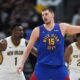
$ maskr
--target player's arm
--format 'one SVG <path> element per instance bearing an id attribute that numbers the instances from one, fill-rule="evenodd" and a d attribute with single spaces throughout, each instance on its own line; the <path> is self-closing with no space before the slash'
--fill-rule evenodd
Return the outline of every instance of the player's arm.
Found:
<path id="1" fill-rule="evenodd" d="M 0 52 L 5 50 L 7 46 L 7 41 L 6 40 L 2 40 L 1 42 L 0 40 Z"/>
<path id="2" fill-rule="evenodd" d="M 2 50 L 2 43 L 0 41 L 0 53 Z"/>
<path id="3" fill-rule="evenodd" d="M 38 40 L 39 36 L 39 27 L 37 27 L 32 31 L 29 42 L 23 54 L 22 60 L 20 65 L 17 69 L 18 74 L 19 73 L 23 70 L 24 64 L 29 55 L 32 48 L 37 40 Z"/>
<path id="4" fill-rule="evenodd" d="M 36 58 L 37 56 L 37 48 L 36 47 L 32 47 L 31 51 L 31 55 L 32 53 Z"/>
<path id="5" fill-rule="evenodd" d="M 65 36 L 66 33 L 71 35 L 74 34 L 80 33 L 80 26 L 77 26 L 65 23 L 62 23 L 60 24 L 63 30 L 65 31 L 64 34 Z"/>
<path id="6" fill-rule="evenodd" d="M 65 57 L 65 63 L 68 70 L 69 72 L 69 66 L 71 62 L 71 55 L 73 51 L 73 49 L 71 45 L 69 45 L 65 50 L 64 59 Z"/>
<path id="7" fill-rule="evenodd" d="M 36 58 L 37 56 L 37 48 L 33 46 L 31 50 L 31 54 L 35 56 Z M 27 39 L 26 42 L 26 47 L 29 41 Z"/>
<path id="8" fill-rule="evenodd" d="M 2 64 L 3 60 L 3 58 L 2 51 L 6 51 L 5 50 L 7 46 L 7 44 L 6 40 L 1 40 L 0 43 L 0 64 Z"/>
<path id="9" fill-rule="evenodd" d="M 64 57 L 66 62 L 69 63 L 70 63 L 71 59 L 71 55 L 73 51 L 73 49 L 71 45 L 69 45 L 65 50 Z"/>

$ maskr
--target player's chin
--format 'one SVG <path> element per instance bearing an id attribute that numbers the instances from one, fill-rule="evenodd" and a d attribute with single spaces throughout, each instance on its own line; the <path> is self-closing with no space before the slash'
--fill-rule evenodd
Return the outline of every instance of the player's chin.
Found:
<path id="1" fill-rule="evenodd" d="M 49 21 L 45 20 L 44 22 L 45 24 L 49 24 Z"/>

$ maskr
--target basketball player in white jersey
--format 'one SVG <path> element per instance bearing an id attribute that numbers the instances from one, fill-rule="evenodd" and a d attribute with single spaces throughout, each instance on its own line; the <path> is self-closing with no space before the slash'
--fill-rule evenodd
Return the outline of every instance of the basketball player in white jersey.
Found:
<path id="1" fill-rule="evenodd" d="M 25 48 L 28 42 L 29 41 L 26 41 L 23 37 L 22 39 L 23 35 L 23 27 L 18 24 L 14 24 L 16 25 L 13 25 L 11 29 L 12 29 L 12 35 L 6 38 L 0 42 L 0 80 L 26 80 L 22 71 L 19 75 L 17 72 L 17 68 L 19 65 L 21 61 L 21 58 L 23 54 Z M 33 49 L 31 51 L 32 54 L 36 53 L 36 50 L 33 46 Z"/>
<path id="2" fill-rule="evenodd" d="M 78 34 L 77 33 L 76 38 L 77 41 L 72 43 L 66 48 L 65 53 L 65 59 L 69 64 L 70 80 L 80 80 L 80 34 Z"/>

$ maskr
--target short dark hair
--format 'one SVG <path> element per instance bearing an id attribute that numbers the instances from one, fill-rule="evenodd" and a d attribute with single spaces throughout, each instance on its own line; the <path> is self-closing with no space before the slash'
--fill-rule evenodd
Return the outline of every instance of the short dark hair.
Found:
<path id="1" fill-rule="evenodd" d="M 20 23 L 16 23 L 14 24 L 9 28 L 12 30 L 13 30 L 17 27 L 21 26 L 21 24 Z"/>
<path id="2" fill-rule="evenodd" d="M 53 9 L 48 7 L 47 7 L 43 9 L 42 12 L 47 10 L 51 12 L 52 13 L 53 13 Z"/>

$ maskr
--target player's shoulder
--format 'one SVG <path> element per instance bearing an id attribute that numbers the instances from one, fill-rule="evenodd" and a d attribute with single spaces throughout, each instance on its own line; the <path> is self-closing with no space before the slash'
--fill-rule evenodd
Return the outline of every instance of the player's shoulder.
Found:
<path id="1" fill-rule="evenodd" d="M 76 46 L 76 42 L 71 43 L 70 45 L 68 45 L 66 49 L 71 50 L 73 50 Z"/>
<path id="2" fill-rule="evenodd" d="M 9 43 L 11 40 L 11 36 L 9 36 L 5 38 L 4 37 L 3 41 Z"/>
<path id="3" fill-rule="evenodd" d="M 11 36 L 7 36 L 9 37 L 4 38 L 4 42 L 9 43 L 11 40 Z"/>
<path id="4" fill-rule="evenodd" d="M 74 43 L 71 43 L 71 45 L 73 49 L 78 47 L 76 47 L 76 42 L 72 42 Z"/>
<path id="5" fill-rule="evenodd" d="M 6 37 L 5 39 L 1 39 L 0 42 L 2 44 L 8 43 L 7 42 Z"/>
<path id="6" fill-rule="evenodd" d="M 38 26 L 34 28 L 32 32 L 32 35 L 34 32 L 35 36 L 38 32 L 39 34 L 39 29 L 40 31 L 39 26 Z"/>
<path id="7" fill-rule="evenodd" d="M 59 23 L 60 27 L 69 28 L 70 27 L 74 27 L 72 25 L 68 23 L 62 22 L 63 23 Z"/>
<path id="8" fill-rule="evenodd" d="M 71 43 L 71 46 L 76 45 L 76 42 L 72 42 L 74 43 Z"/>
<path id="9" fill-rule="evenodd" d="M 69 51 L 73 50 L 72 44 L 71 44 L 67 46 L 65 50 Z"/>
<path id="10" fill-rule="evenodd" d="M 34 30 L 36 31 L 39 30 L 39 26 L 38 26 L 33 29 Z"/>
<path id="11" fill-rule="evenodd" d="M 61 26 L 70 25 L 68 23 L 62 22 L 58 24 Z"/>
<path id="12" fill-rule="evenodd" d="M 25 39 L 26 38 L 21 38 L 21 42 L 25 42 L 25 44 L 28 44 L 29 40 Z"/>
<path id="13" fill-rule="evenodd" d="M 25 38 L 21 38 L 21 40 L 27 40 Z"/>
<path id="14" fill-rule="evenodd" d="M 1 51 L 4 51 L 7 47 L 7 40 L 6 39 L 2 39 L 1 41 L 0 39 L 0 45 Z"/>
<path id="15" fill-rule="evenodd" d="M 21 42 L 26 42 L 28 41 L 24 38 L 21 38 Z"/>
<path id="16" fill-rule="evenodd" d="M 62 23 L 59 23 L 59 26 L 66 29 L 69 25 L 70 27 L 70 24 L 64 22 L 60 22 Z"/>

